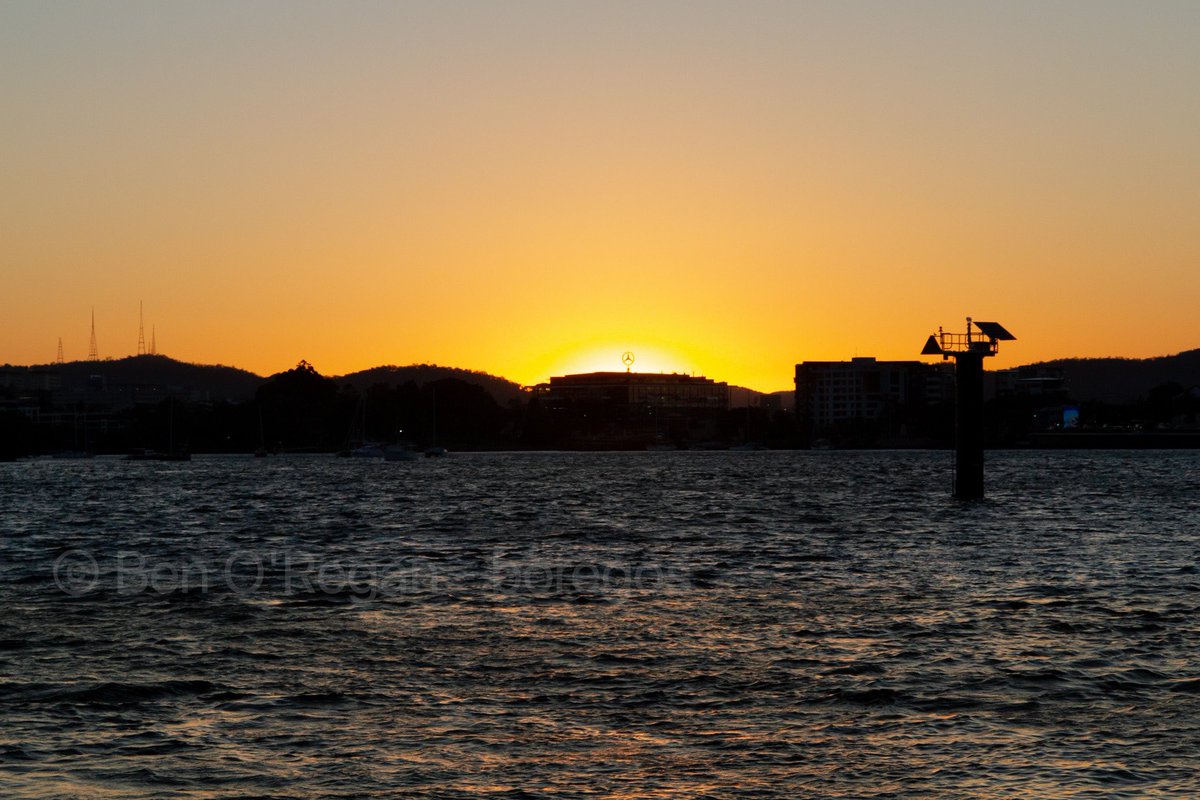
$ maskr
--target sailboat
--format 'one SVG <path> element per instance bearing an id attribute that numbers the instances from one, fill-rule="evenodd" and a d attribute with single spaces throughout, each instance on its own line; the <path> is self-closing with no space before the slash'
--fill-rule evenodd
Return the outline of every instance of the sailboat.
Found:
<path id="1" fill-rule="evenodd" d="M 348 437 L 348 448 L 338 453 L 339 456 L 359 458 L 384 458 L 384 450 L 381 444 L 366 440 L 366 402 L 365 397 L 360 397 L 358 401 Z"/>
<path id="2" fill-rule="evenodd" d="M 191 461 L 191 453 L 185 450 L 176 451 L 174 444 L 174 413 L 175 401 L 173 397 L 169 397 L 169 444 L 167 452 L 163 453 L 152 449 L 146 449 L 140 452 L 128 455 L 125 460 L 168 461 Z"/>
<path id="3" fill-rule="evenodd" d="M 436 385 L 431 385 L 432 412 L 431 419 L 431 446 L 425 449 L 424 453 L 426 457 L 441 457 L 446 455 L 447 451 L 444 447 L 437 445 L 437 408 Z"/>
<path id="4" fill-rule="evenodd" d="M 409 461 L 417 460 L 421 457 L 421 453 L 413 448 L 411 444 L 402 440 L 395 444 L 390 444 L 383 447 L 383 456 L 385 460 L 390 462 Z"/>
<path id="5" fill-rule="evenodd" d="M 254 452 L 254 458 L 263 458 L 267 456 L 268 452 L 265 445 L 261 400 L 258 405 L 258 416 L 259 438 L 258 445 Z"/>
<path id="6" fill-rule="evenodd" d="M 70 460 L 89 459 L 94 456 L 89 447 L 87 429 L 87 415 L 85 406 L 83 429 L 83 444 L 80 448 L 80 410 L 76 408 L 73 415 L 73 449 L 54 452 L 51 457 L 57 460 Z"/>

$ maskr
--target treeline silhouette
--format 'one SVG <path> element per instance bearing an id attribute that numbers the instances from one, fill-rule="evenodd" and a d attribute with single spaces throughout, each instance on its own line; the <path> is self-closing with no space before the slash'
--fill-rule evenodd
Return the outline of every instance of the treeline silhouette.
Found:
<path id="1" fill-rule="evenodd" d="M 1193 349 L 1172 355 L 1142 359 L 1118 358 L 1068 358 L 1030 364 L 1028 368 L 1044 368 L 1061 373 L 1073 398 L 1082 403 L 1098 402 L 1113 408 L 1136 405 L 1148 399 L 1153 391 L 1168 392 L 1163 387 L 1175 384 L 1185 389 L 1200 385 L 1200 349 Z"/>
<path id="2" fill-rule="evenodd" d="M 207 453 L 249 453 L 260 449 L 276 453 L 333 453 L 370 441 L 384 444 L 402 442 L 422 448 L 438 445 L 453 450 L 541 449 L 572 446 L 535 400 L 517 395 L 503 405 L 495 399 L 496 387 L 450 376 L 428 381 L 378 382 L 368 385 L 324 376 L 303 360 L 296 367 L 273 376 L 258 386 L 252 397 L 240 401 L 190 402 L 176 395 L 122 409 L 50 408 L 41 423 L 18 411 L 0 412 L 0 457 L 80 451 L 105 455 L 143 451 Z M 717 425 L 718 442 L 731 443 L 750 440 L 772 447 L 797 447 L 791 414 L 753 409 L 732 409 L 722 412 Z M 386 378 L 401 372 L 397 370 L 379 374 Z"/>
<path id="3" fill-rule="evenodd" d="M 0 457 L 69 451 L 124 453 L 148 449 L 200 453 L 269 451 L 274 452 L 335 452 L 361 443 L 363 439 L 387 443 L 403 440 L 422 446 L 497 448 L 519 443 L 520 407 L 502 408 L 481 385 L 449 377 L 419 385 L 411 380 L 398 385 L 376 384 L 362 390 L 319 373 L 303 360 L 296 367 L 271 377 L 257 388 L 252 398 L 239 402 L 195 403 L 171 395 L 158 402 L 100 413 L 83 408 L 57 410 L 57 423 L 40 423 L 15 409 L 0 413 Z"/>
<path id="4" fill-rule="evenodd" d="M 274 376 L 258 388 L 253 400 L 221 408 L 189 407 L 186 422 L 192 452 L 238 452 L 263 448 L 273 452 L 333 452 L 371 441 L 386 443 L 406 441 L 425 447 L 437 444 L 446 447 L 497 448 L 512 443 L 517 409 L 503 409 L 482 386 L 455 378 L 444 378 L 418 385 L 414 380 L 396 384 L 377 383 L 363 389 L 320 375 L 309 363 L 302 361 L 294 368 Z M 128 432 L 162 436 L 162 404 L 154 410 L 150 428 L 141 425 Z"/>
<path id="5" fill-rule="evenodd" d="M 147 450 L 204 453 L 296 452 L 335 453 L 368 441 L 382 443 L 405 442 L 422 448 L 436 445 L 455 450 L 580 448 L 575 420 L 551 414 L 530 394 L 511 390 L 503 379 L 480 382 L 480 373 L 446 371 L 436 367 L 382 368 L 354 375 L 354 380 L 324 376 L 303 360 L 294 368 L 262 380 L 240 399 L 197 399 L 196 392 L 165 390 L 150 401 L 117 407 L 100 407 L 79 401 L 55 404 L 52 391 L 21 395 L 0 386 L 0 458 L 69 452 L 116 454 Z M 986 443 L 988 447 L 1039 446 L 1160 446 L 1111 438 L 1133 434 L 1176 435 L 1188 447 L 1200 433 L 1200 388 L 1175 380 L 1156 384 L 1126 403 L 1080 397 L 1075 391 L 995 397 L 985 404 Z M 950 447 L 954 440 L 953 402 L 888 407 L 877 419 L 852 420 L 819 435 L 804 429 L 793 414 L 756 408 L 731 409 L 717 413 L 711 435 L 701 440 L 664 422 L 659 440 L 682 447 L 718 447 L 747 443 L 775 448 L 836 447 Z M 1078 407 L 1081 433 L 1110 437 L 1092 444 L 1062 428 L 1063 412 Z M 583 443 L 589 447 L 645 447 L 646 441 Z M 246 377 L 221 366 L 232 382 L 242 383 Z M 146 360 L 132 364 L 129 369 L 155 363 Z M 1060 441 L 1048 444 L 1045 437 L 1056 435 Z M 414 375 L 435 379 L 418 382 Z"/>

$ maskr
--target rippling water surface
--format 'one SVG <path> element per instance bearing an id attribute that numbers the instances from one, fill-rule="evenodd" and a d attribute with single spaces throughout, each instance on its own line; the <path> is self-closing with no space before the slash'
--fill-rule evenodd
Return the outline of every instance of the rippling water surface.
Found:
<path id="1" fill-rule="evenodd" d="M 354 797 L 364 796 L 546 798 L 620 797 L 1043 798 L 1196 797 L 1200 792 L 1200 453 L 1001 453 L 989 457 L 989 500 L 967 505 L 950 500 L 947 453 L 821 453 L 465 454 L 408 464 L 307 458 L 215 459 L 175 464 L 52 461 L 0 464 L 0 796 L 113 798 Z"/>

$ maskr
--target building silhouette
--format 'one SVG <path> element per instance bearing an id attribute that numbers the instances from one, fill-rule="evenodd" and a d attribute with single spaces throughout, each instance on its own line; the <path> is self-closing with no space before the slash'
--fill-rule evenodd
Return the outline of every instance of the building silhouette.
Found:
<path id="1" fill-rule="evenodd" d="M 808 361 L 795 365 L 795 404 L 798 425 L 802 436 L 812 441 L 826 440 L 838 444 L 873 445 L 889 441 L 915 443 L 917 439 L 933 435 L 930 410 L 952 402 L 954 395 L 954 374 L 949 365 L 907 361 L 879 361 L 872 357 L 860 357 L 845 361 Z"/>
<path id="2" fill-rule="evenodd" d="M 549 381 L 532 388 L 532 399 L 549 444 L 582 449 L 639 449 L 657 444 L 684 445 L 698 443 L 715 437 L 722 417 L 729 409 L 729 386 L 708 378 L 674 373 L 596 372 L 552 377 Z"/>
<path id="3" fill-rule="evenodd" d="M 999 397 L 1008 395 L 1025 396 L 1053 396 L 1064 395 L 1067 391 L 1067 385 L 1063 369 L 1057 366 L 1034 364 L 990 373 L 994 388 L 994 394 Z"/>

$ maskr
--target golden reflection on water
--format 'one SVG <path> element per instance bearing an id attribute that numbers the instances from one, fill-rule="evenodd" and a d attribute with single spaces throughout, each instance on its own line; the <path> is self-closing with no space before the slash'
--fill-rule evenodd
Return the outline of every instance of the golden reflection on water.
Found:
<path id="1" fill-rule="evenodd" d="M 1145 456 L 1132 482 L 1095 455 L 1088 470 L 1042 461 L 1036 482 L 1026 478 L 1029 454 L 1012 454 L 1006 481 L 1035 502 L 1040 485 L 1097 484 L 1076 512 L 1080 530 L 1136 530 L 1138 539 L 1085 550 L 1060 531 L 1057 512 L 1029 516 L 1004 501 L 964 510 L 941 498 L 912 499 L 940 454 L 843 454 L 816 462 L 806 454 L 662 458 L 475 455 L 405 473 L 359 464 L 301 462 L 269 488 L 292 501 L 272 510 L 275 538 L 339 562 L 360 557 L 377 564 L 415 552 L 444 582 L 381 598 L 313 595 L 100 595 L 73 599 L 46 587 L 46 555 L 63 546 L 64 530 L 97 549 L 124 533 L 62 522 L 87 518 L 91 503 L 119 507 L 128 523 L 151 531 L 222 494 L 232 500 L 219 525 L 205 528 L 203 545 L 224 560 L 228 550 L 256 546 L 262 520 L 236 502 L 262 465 L 202 462 L 154 478 L 172 489 L 125 502 L 126 466 L 92 465 L 55 487 L 50 464 L 0 487 L 19 502 L 43 497 L 28 539 L 6 544 L 0 599 L 1 796 L 156 797 L 174 792 L 201 800 L 246 794 L 306 798 L 334 795 L 499 796 L 524 791 L 548 797 L 720 797 L 937 798 L 1165 797 L 1192 779 L 1200 693 L 1193 508 L 1161 500 L 1178 488 L 1171 455 Z M 596 588 L 496 586 L 490 565 L 593 568 L 609 563 L 674 565 L 682 580 L 663 586 Z M 195 557 L 195 536 L 144 537 L 155 561 Z M 1154 499 L 1131 514 L 1121 493 L 1148 483 Z M 349 523 L 329 509 L 359 509 Z M 200 528 L 210 510 L 188 517 Z"/>

